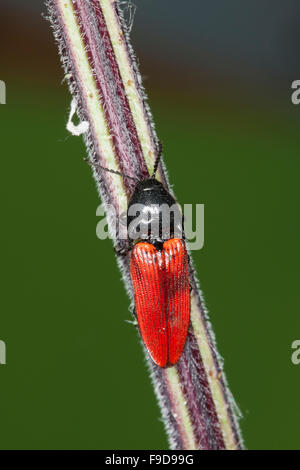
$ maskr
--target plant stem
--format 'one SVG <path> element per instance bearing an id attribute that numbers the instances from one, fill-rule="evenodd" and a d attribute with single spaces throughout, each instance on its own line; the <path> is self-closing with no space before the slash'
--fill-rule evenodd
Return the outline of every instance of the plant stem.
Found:
<path id="1" fill-rule="evenodd" d="M 135 181 L 100 170 L 100 165 L 139 179 L 148 177 L 152 173 L 158 141 L 134 56 L 130 43 L 128 31 L 119 3 L 112 0 L 48 0 L 47 5 L 50 19 L 71 93 L 76 104 L 78 117 L 85 125 L 83 134 L 99 193 L 106 208 L 112 204 L 117 216 L 127 209 L 128 198 L 134 189 Z M 191 311 L 190 326 L 185 350 L 177 365 L 171 368 L 162 369 L 154 365 L 147 355 L 150 373 L 172 449 L 242 449 L 242 443 L 233 401 L 222 368 L 222 363 L 216 349 L 215 341 L 196 279 L 191 274 Z M 118 261 L 128 293 L 133 301 L 133 295 L 129 269 L 129 257 Z M 164 166 L 160 164 L 157 177 L 168 187 L 168 182 Z M 114 244 L 119 247 L 124 244 L 115 233 Z M 113 235 L 113 220 L 108 213 L 108 221 Z"/>

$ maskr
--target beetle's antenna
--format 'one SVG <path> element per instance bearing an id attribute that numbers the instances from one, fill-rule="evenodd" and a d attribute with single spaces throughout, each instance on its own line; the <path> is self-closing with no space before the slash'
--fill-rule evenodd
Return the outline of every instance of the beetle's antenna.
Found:
<path id="1" fill-rule="evenodd" d="M 125 174 L 115 170 L 109 169 L 97 163 L 92 162 L 87 158 L 83 159 L 91 166 L 92 166 L 95 168 L 100 168 L 105 171 L 109 172 L 113 174 L 119 175 L 119 176 L 127 178 L 136 181 L 134 182 L 139 182 L 139 180 L 138 179 Z"/>
<path id="2" fill-rule="evenodd" d="M 160 140 L 158 143 L 158 153 L 154 164 L 154 168 L 153 173 L 151 177 L 154 178 L 156 178 L 155 177 L 158 167 L 162 154 L 162 143 Z"/>

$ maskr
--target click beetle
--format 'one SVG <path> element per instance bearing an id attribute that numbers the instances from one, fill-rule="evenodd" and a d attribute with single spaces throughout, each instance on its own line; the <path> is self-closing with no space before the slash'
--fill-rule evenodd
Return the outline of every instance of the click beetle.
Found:
<path id="1" fill-rule="evenodd" d="M 175 365 L 181 357 L 186 341 L 189 324 L 190 306 L 189 260 L 183 233 L 183 218 L 175 199 L 155 177 L 162 151 L 160 146 L 152 176 L 144 180 L 138 181 L 129 201 L 127 212 L 128 243 L 126 248 L 116 252 L 120 255 L 130 254 L 130 272 L 134 293 L 135 309 L 138 325 L 143 341 L 152 360 L 159 366 L 163 368 Z M 131 210 L 136 206 L 139 210 L 138 222 L 133 230 L 132 225 L 136 220 L 136 214 Z M 167 209 L 173 209 L 169 213 L 168 224 L 164 226 L 164 214 Z M 103 169 L 127 177 L 120 173 L 97 165 Z M 152 227 L 157 227 L 154 235 Z"/>

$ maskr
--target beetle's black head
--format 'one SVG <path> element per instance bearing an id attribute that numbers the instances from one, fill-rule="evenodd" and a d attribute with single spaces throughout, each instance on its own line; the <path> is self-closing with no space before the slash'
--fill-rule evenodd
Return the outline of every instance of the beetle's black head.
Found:
<path id="1" fill-rule="evenodd" d="M 159 205 L 166 204 L 170 207 L 177 202 L 175 200 L 171 195 L 164 187 L 161 182 L 160 182 L 154 178 L 149 178 L 138 182 L 128 204 L 128 209 L 135 204 L 140 204 L 146 206 L 155 205 L 155 204 Z"/>
<path id="2" fill-rule="evenodd" d="M 148 240 L 154 244 L 159 244 L 164 241 L 175 236 L 181 238 L 183 231 L 182 214 L 173 196 L 164 188 L 163 184 L 154 178 L 149 178 L 138 182 L 132 195 L 129 202 L 127 214 L 127 221 L 128 235 L 131 239 L 136 240 L 140 239 L 144 240 Z"/>

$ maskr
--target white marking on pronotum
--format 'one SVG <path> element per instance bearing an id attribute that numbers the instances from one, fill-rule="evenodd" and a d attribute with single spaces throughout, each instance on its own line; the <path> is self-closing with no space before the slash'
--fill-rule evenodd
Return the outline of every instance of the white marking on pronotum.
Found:
<path id="1" fill-rule="evenodd" d="M 72 135 L 79 136 L 88 131 L 89 127 L 89 122 L 87 121 L 82 121 L 77 125 L 76 126 L 73 122 L 73 118 L 77 110 L 77 103 L 75 98 L 73 98 L 71 103 L 71 107 L 67 124 L 66 128 Z"/>

